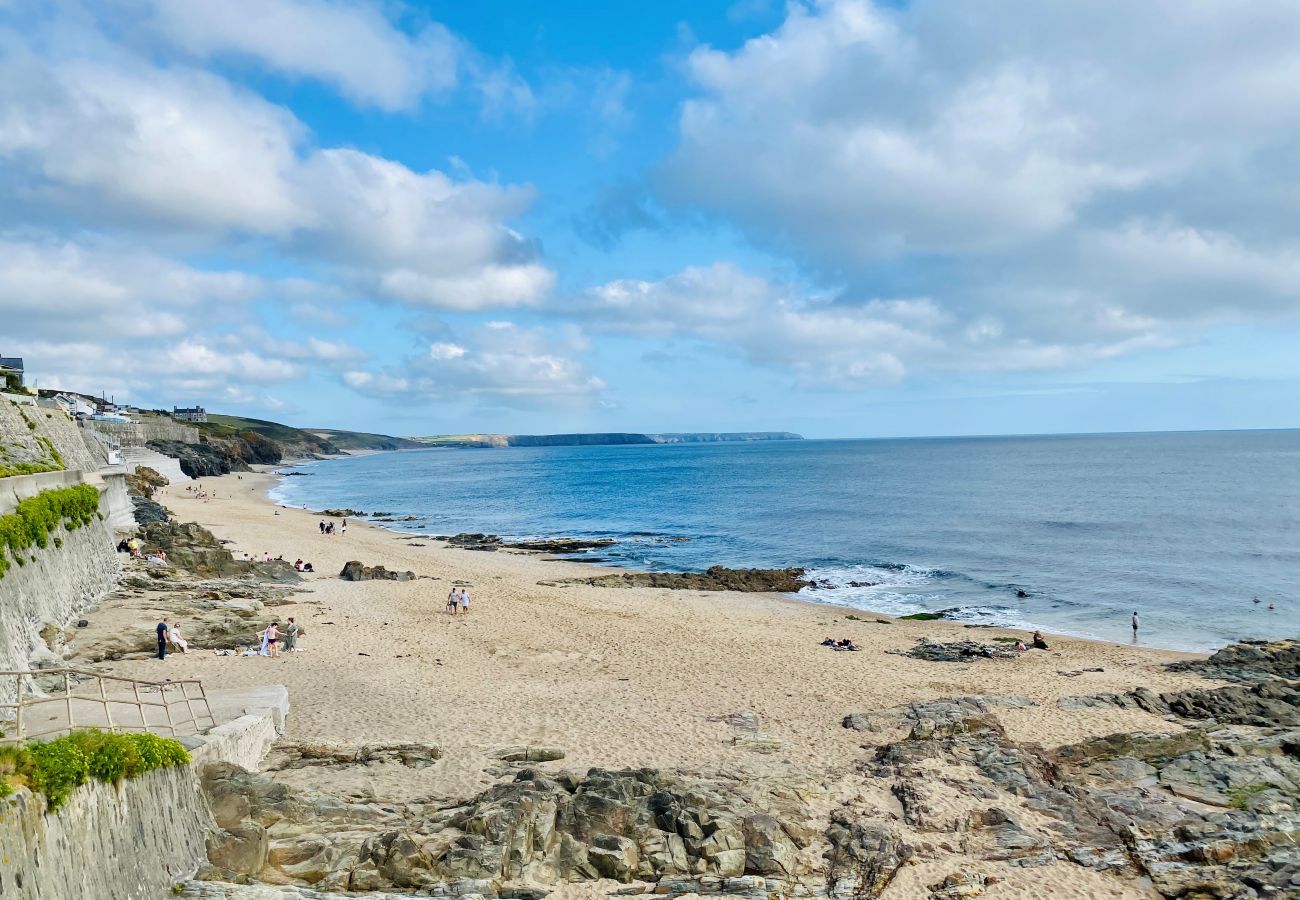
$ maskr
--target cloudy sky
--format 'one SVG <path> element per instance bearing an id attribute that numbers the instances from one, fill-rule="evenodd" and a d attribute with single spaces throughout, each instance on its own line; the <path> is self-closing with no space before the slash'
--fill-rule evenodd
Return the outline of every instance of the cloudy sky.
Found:
<path id="1" fill-rule="evenodd" d="M 1300 4 L 1273 2 L 1124 2 L 790 0 L 668 0 L 639 4 L 351 0 L 0 0 L 0 355 L 22 355 L 40 386 L 107 392 L 143 405 L 190 405 L 302 424 L 400 433 L 791 429 L 816 437 L 1300 426 Z"/>

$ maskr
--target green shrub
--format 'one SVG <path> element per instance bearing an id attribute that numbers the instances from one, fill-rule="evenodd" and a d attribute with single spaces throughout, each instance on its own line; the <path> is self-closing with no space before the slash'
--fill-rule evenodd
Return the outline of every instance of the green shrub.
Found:
<path id="1" fill-rule="evenodd" d="M 5 551 L 9 551 L 20 565 L 24 564 L 22 552 L 34 546 L 44 548 L 49 545 L 51 533 L 61 525 L 69 532 L 98 518 L 99 492 L 93 485 L 80 484 L 62 488 L 48 490 L 21 501 L 13 513 L 0 517 L 0 579 L 10 566 Z"/>
<path id="2" fill-rule="evenodd" d="M 20 747 L 0 747 L 0 797 L 9 795 L 20 785 L 45 795 L 50 812 L 57 810 L 78 786 L 92 780 L 107 783 L 117 783 L 153 770 L 187 764 L 191 757 L 178 740 L 147 733 L 117 734 L 83 729 L 48 742 L 35 741 Z"/>

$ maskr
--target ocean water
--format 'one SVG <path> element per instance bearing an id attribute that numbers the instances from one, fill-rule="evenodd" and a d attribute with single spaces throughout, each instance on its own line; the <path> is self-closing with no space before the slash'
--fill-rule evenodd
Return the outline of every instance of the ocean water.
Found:
<path id="1" fill-rule="evenodd" d="M 1208 649 L 1239 639 L 1300 635 L 1300 430 L 1030 437 L 811 441 L 738 444 L 413 451 L 308 463 L 296 469 L 309 477 L 287 477 L 271 495 L 286 505 L 388 511 L 418 519 L 387 526 L 426 535 L 478 531 L 513 537 L 567 536 L 616 538 L 618 544 L 593 556 L 610 565 L 676 571 L 728 566 L 805 566 L 820 585 L 798 595 L 812 601 L 894 614 L 951 609 L 968 622 L 1015 626 L 1128 642 L 1131 612 L 1142 615 L 1141 643 L 1165 648 Z"/>

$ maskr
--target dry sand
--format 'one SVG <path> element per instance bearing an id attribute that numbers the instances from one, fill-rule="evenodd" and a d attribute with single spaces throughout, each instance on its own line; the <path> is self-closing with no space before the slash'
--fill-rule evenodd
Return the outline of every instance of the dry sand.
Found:
<path id="1" fill-rule="evenodd" d="M 1065 711 L 1054 705 L 1059 696 L 1127 690 L 1142 684 L 1158 691 L 1205 685 L 1201 678 L 1166 671 L 1162 664 L 1189 654 L 1049 636 L 1052 650 L 1027 652 L 1021 658 L 960 664 L 920 661 L 888 652 L 908 649 L 921 637 L 950 641 L 1015 633 L 944 622 L 909 622 L 770 595 L 603 588 L 556 583 L 593 574 L 592 566 L 509 551 L 490 553 L 454 549 L 420 536 L 400 535 L 350 519 L 347 536 L 322 537 L 310 512 L 277 508 L 265 496 L 275 476 L 245 473 L 201 482 L 218 497 L 204 503 L 172 485 L 160 499 L 182 521 L 197 521 L 225 540 L 234 552 L 309 559 L 317 570 L 294 605 L 269 610 L 282 624 L 291 614 L 306 628 L 302 652 L 273 659 L 217 657 L 207 651 L 114 663 L 114 672 L 137 677 L 198 677 L 214 688 L 284 683 L 291 694 L 288 738 L 349 744 L 395 741 L 437 742 L 446 756 L 431 769 L 366 772 L 335 788 L 373 789 L 382 795 L 464 798 L 495 780 L 491 750 L 521 744 L 561 747 L 568 758 L 549 767 L 643 766 L 764 775 L 799 772 L 831 786 L 864 757 L 863 745 L 897 738 L 841 728 L 843 716 L 915 701 L 974 694 L 1021 695 L 1039 703 L 1036 708 L 998 710 L 1012 738 L 1054 745 L 1119 731 L 1179 729 L 1157 716 L 1118 710 Z M 713 718 L 739 711 L 758 713 L 762 731 L 786 743 L 784 752 L 759 754 L 732 746 L 733 728 Z M 1056 896 L 1145 896 L 1130 886 L 1070 865 Z M 336 574 L 349 559 L 422 575 L 411 582 L 344 582 Z M 473 601 L 469 616 L 448 616 L 443 607 L 452 584 L 468 583 Z M 852 637 L 863 652 L 834 652 L 818 645 L 825 636 Z M 136 609 L 126 626 L 153 630 L 153 611 Z M 1058 672 L 1096 667 L 1105 671 L 1066 678 Z M 305 770 L 296 777 L 321 779 L 321 770 Z M 997 896 L 1017 896 L 1008 884 Z"/>

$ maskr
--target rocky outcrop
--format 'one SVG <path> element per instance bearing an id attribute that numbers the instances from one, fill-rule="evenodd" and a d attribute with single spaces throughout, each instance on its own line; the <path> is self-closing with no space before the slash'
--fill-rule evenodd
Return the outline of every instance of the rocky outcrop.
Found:
<path id="1" fill-rule="evenodd" d="M 178 459 L 183 473 L 192 478 L 215 477 L 235 471 L 249 471 L 249 465 L 241 458 L 228 454 L 224 449 L 205 443 L 183 443 L 175 441 L 150 441 L 147 445 L 149 449 Z"/>
<path id="2" fill-rule="evenodd" d="M 1204 660 L 1181 661 L 1169 664 L 1170 670 L 1198 672 L 1208 677 L 1231 681 L 1245 681 L 1252 682 L 1279 678 L 1293 681 L 1300 680 L 1300 638 L 1277 641 L 1245 641 L 1225 647 Z"/>
<path id="3" fill-rule="evenodd" d="M 421 768 L 431 765 L 443 755 L 441 749 L 435 745 L 411 743 L 373 744 L 356 747 L 350 747 L 327 744 L 314 744 L 283 742 L 274 746 L 263 767 L 266 772 L 320 766 L 370 765 L 393 762 L 412 768 Z"/>
<path id="4" fill-rule="evenodd" d="M 922 638 L 914 647 L 900 654 L 918 659 L 937 662 L 972 662 L 984 659 L 1014 659 L 1018 655 L 1013 645 L 992 643 L 986 644 L 973 641 L 963 641 L 944 643 Z"/>
<path id="5" fill-rule="evenodd" d="M 413 580 L 416 576 L 412 571 L 401 572 L 387 570 L 383 565 L 365 566 L 359 561 L 347 561 L 338 576 L 346 581 L 388 580 L 403 581 Z"/>
<path id="6" fill-rule="evenodd" d="M 309 885 L 322 890 L 424 890 L 539 897 L 558 883 L 606 878 L 625 883 L 648 882 L 661 894 L 736 892 L 764 896 L 792 888 L 801 879 L 826 880 L 835 896 L 876 897 L 911 853 L 886 826 L 864 826 L 841 816 L 824 835 L 808 825 L 814 817 L 804 798 L 809 786 L 687 777 L 651 770 L 591 770 L 584 775 L 523 770 L 511 781 L 494 786 L 464 805 L 451 808 L 343 802 L 279 785 L 265 775 L 247 773 L 228 766 L 210 766 L 202 777 L 220 831 L 213 845 L 211 877 L 249 876 L 277 884 Z"/>
<path id="7" fill-rule="evenodd" d="M 507 541 L 494 534 L 472 533 L 462 533 L 451 536 L 437 536 L 436 539 L 445 540 L 449 545 L 463 549 L 486 551 L 494 551 L 504 548 L 516 549 L 549 554 L 575 554 L 608 547 L 617 542 L 611 539 L 593 539 L 559 538 Z"/>
<path id="8" fill-rule="evenodd" d="M 804 568 L 766 569 L 735 569 L 714 565 L 702 573 L 627 572 L 574 580 L 570 583 L 579 583 L 602 587 L 646 587 L 682 590 L 758 592 L 796 593 L 808 584 Z"/>

